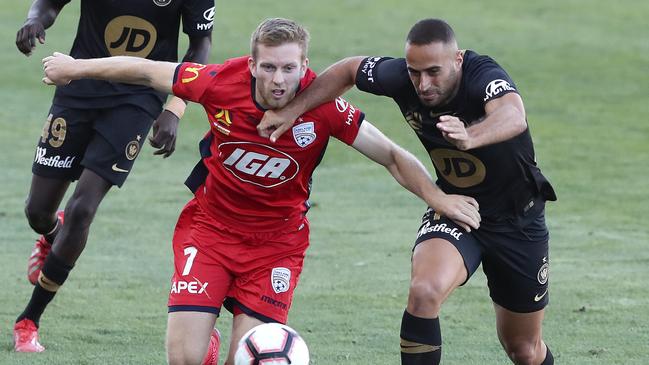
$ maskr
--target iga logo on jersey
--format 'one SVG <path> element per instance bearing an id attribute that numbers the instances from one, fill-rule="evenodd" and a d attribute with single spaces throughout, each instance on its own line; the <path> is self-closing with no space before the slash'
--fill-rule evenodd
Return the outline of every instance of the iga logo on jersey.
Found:
<path id="1" fill-rule="evenodd" d="M 485 90 L 485 96 L 483 100 L 484 102 L 491 98 L 499 94 L 504 91 L 515 91 L 516 89 L 512 87 L 508 81 L 500 79 L 497 79 L 490 82 L 487 86 Z"/>
<path id="2" fill-rule="evenodd" d="M 274 148 L 261 144 L 249 142 L 227 142 L 219 145 L 219 156 L 223 158 L 223 163 L 224 167 L 240 180 L 262 187 L 269 188 L 277 186 L 291 180 L 297 175 L 299 168 L 297 161 L 287 154 Z"/>

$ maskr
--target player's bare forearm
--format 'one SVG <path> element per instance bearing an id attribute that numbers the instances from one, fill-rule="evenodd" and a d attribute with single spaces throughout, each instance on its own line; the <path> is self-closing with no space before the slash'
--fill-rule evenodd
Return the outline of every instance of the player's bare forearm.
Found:
<path id="1" fill-rule="evenodd" d="M 352 146 L 359 151 L 374 161 L 386 167 L 392 175 L 401 185 L 424 201 L 438 213 L 448 217 L 469 232 L 471 228 L 478 229 L 480 220 L 478 203 L 471 197 L 459 195 L 449 195 L 443 192 L 433 181 L 430 175 L 421 162 L 413 155 L 391 141 L 370 123 L 365 121 L 361 126 L 357 137 Z"/>
<path id="2" fill-rule="evenodd" d="M 296 97 L 293 104 L 296 104 L 294 111 L 299 112 L 297 116 L 320 105 L 325 102 L 330 101 L 343 94 L 355 84 L 356 71 L 364 57 L 361 56 L 357 57 L 352 57 L 341 60 L 330 66 L 320 75 L 315 80 L 307 89 Z"/>
<path id="3" fill-rule="evenodd" d="M 514 93 L 510 93 L 498 99 L 493 100 L 487 103 L 485 107 L 486 115 L 485 119 L 468 127 L 467 132 L 471 141 L 470 145 L 472 149 L 481 147 L 505 141 L 510 139 L 518 135 L 527 129 L 527 123 L 525 117 L 525 110 L 522 100 L 518 94 Z"/>
<path id="4" fill-rule="evenodd" d="M 48 0 L 35 0 L 32 4 L 28 12 L 27 17 L 27 21 L 32 20 L 36 20 L 42 24 L 45 29 L 48 29 L 53 24 L 59 13 L 62 8 L 61 6 L 58 6 Z"/>
<path id="5" fill-rule="evenodd" d="M 151 87 L 159 91 L 171 94 L 173 77 L 177 63 L 155 61 L 134 57 L 124 56 L 90 59 L 76 59 L 60 53 L 56 53 L 43 59 L 43 64 L 45 75 L 44 82 L 50 84 L 64 85 L 73 80 L 87 78 L 142 85 Z"/>
<path id="6" fill-rule="evenodd" d="M 312 109 L 343 94 L 355 84 L 356 71 L 364 57 L 350 57 L 337 62 L 329 67 L 319 76 L 314 80 L 312 84 L 299 94 L 288 105 L 281 109 L 267 111 L 257 128 L 261 136 L 269 136 L 273 142 L 286 130 L 291 126 L 294 120 L 307 111 Z"/>

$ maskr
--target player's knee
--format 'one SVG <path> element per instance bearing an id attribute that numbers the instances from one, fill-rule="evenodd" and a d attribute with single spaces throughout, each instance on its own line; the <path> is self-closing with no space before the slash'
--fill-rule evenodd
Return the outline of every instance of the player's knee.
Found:
<path id="1" fill-rule="evenodd" d="M 409 292 L 409 309 L 411 309 L 413 314 L 420 314 L 424 312 L 436 314 L 439 310 L 447 295 L 449 289 L 443 283 L 432 280 L 424 280 L 413 278 L 410 285 Z"/>
<path id="2" fill-rule="evenodd" d="M 28 201 L 25 206 L 25 210 L 24 211 L 29 224 L 32 229 L 38 233 L 42 234 L 46 233 L 52 229 L 56 221 L 55 212 L 47 212 Z"/>
<path id="3" fill-rule="evenodd" d="M 66 207 L 65 214 L 66 222 L 79 228 L 85 228 L 89 227 L 93 220 L 98 206 L 89 203 L 82 198 L 71 198 Z"/>
<path id="4" fill-rule="evenodd" d="M 503 345 L 509 357 L 514 364 L 521 365 L 538 365 L 539 361 L 543 361 L 543 357 L 539 359 L 537 348 L 541 345 L 534 342 L 536 341 L 529 341 L 520 340 L 516 341 L 503 342 Z"/>
<path id="5" fill-rule="evenodd" d="M 185 343 L 184 339 L 180 338 L 175 339 L 171 338 L 167 338 L 167 359 L 169 365 L 201 365 L 203 359 L 205 355 L 202 350 L 200 351 L 190 344 Z"/>

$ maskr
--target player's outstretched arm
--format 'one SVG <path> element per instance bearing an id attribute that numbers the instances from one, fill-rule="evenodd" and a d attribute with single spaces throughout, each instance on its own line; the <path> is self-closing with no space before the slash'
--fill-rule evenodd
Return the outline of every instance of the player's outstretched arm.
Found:
<path id="1" fill-rule="evenodd" d="M 444 193 L 433 181 L 430 175 L 421 162 L 413 155 L 390 140 L 368 121 L 364 121 L 361 125 L 358 135 L 352 145 L 357 150 L 376 162 L 386 167 L 393 176 L 400 184 L 423 200 L 438 213 L 451 219 L 468 231 L 479 228 L 481 218 L 478 211 L 479 207 L 477 201 L 470 197 L 459 195 L 449 195 Z"/>
<path id="2" fill-rule="evenodd" d="M 325 102 L 330 101 L 343 94 L 355 84 L 356 73 L 360 64 L 365 57 L 364 56 L 346 58 L 328 67 L 321 75 L 316 78 L 312 84 L 299 94 L 288 105 L 281 109 L 266 111 L 260 123 L 257 128 L 260 135 L 264 137 L 270 137 L 271 142 L 275 142 L 284 132 L 290 128 L 295 120 L 301 115 Z"/>
<path id="3" fill-rule="evenodd" d="M 174 72 L 178 64 L 174 63 L 148 60 L 143 58 L 123 56 L 91 59 L 76 59 L 64 54 L 56 52 L 51 56 L 42 59 L 45 76 L 43 82 L 50 85 L 65 85 L 76 79 L 88 78 L 148 86 L 171 95 Z"/>
<path id="4" fill-rule="evenodd" d="M 54 22 L 63 6 L 55 4 L 49 0 L 35 0 L 32 4 L 22 27 L 17 31 L 15 43 L 20 52 L 29 57 L 36 46 L 36 39 L 43 45 L 45 42 L 45 29 L 48 29 Z"/>

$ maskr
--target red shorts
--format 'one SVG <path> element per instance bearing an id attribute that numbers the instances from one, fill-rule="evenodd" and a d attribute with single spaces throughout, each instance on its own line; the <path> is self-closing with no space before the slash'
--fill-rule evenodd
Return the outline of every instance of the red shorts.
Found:
<path id="1" fill-rule="evenodd" d="M 225 303 L 226 308 L 235 313 L 243 312 L 267 322 L 273 321 L 286 323 L 293 296 L 303 265 L 306 250 L 309 244 L 309 228 L 307 219 L 300 228 L 286 231 L 255 233 L 241 232 L 229 227 L 225 227 L 203 212 L 198 202 L 194 199 L 185 206 L 178 219 L 173 238 L 174 268 L 168 304 L 170 312 L 179 311 L 198 311 L 219 314 L 221 306 Z"/>

